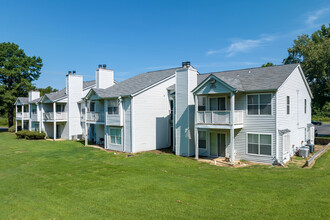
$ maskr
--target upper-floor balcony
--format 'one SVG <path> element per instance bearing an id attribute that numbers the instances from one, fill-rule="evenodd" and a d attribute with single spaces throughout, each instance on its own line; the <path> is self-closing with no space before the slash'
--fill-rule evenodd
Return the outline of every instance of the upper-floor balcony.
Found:
<path id="1" fill-rule="evenodd" d="M 38 121 L 38 116 L 37 112 L 31 112 L 31 120 L 36 121 Z"/>
<path id="2" fill-rule="evenodd" d="M 20 119 L 24 119 L 28 120 L 29 118 L 29 112 L 17 112 L 16 114 L 16 118 L 22 120 Z"/>
<path id="3" fill-rule="evenodd" d="M 65 112 L 56 112 L 54 116 L 54 112 L 45 112 L 43 115 L 43 120 L 67 120 L 67 113 Z"/>
<path id="4" fill-rule="evenodd" d="M 102 112 L 88 112 L 87 114 L 86 121 L 89 122 L 104 122 L 104 113 Z M 82 117 L 85 118 L 85 115 Z"/>
<path id="5" fill-rule="evenodd" d="M 228 111 L 198 111 L 197 114 L 197 124 L 212 125 L 239 125 L 243 124 L 243 119 L 244 111 L 240 110 L 235 110 L 234 113 L 234 122 L 231 121 L 231 111 L 227 110 Z"/>

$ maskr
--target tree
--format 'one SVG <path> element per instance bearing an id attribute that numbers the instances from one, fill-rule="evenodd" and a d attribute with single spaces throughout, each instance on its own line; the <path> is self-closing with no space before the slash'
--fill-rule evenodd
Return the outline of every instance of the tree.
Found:
<path id="1" fill-rule="evenodd" d="M 49 93 L 59 91 L 57 89 L 53 88 L 50 86 L 49 86 L 45 88 L 37 88 L 36 90 L 40 91 L 40 96 L 42 96 Z"/>
<path id="2" fill-rule="evenodd" d="M 302 68 L 305 74 L 314 96 L 313 107 L 315 109 L 322 109 L 326 104 L 329 100 L 330 84 L 329 79 L 330 69 L 330 26 L 326 27 L 325 25 L 322 25 L 320 30 L 315 31 L 311 36 L 305 34 L 298 36 L 294 43 L 292 47 L 288 49 L 288 57 L 282 61 L 286 64 L 297 63 L 301 63 Z"/>
<path id="3" fill-rule="evenodd" d="M 34 56 L 31 57 L 26 55 L 23 49 L 20 49 L 18 45 L 14 43 L 7 43 L 3 42 L 5 43 L 0 43 L 0 114 L 8 113 L 8 121 L 9 127 L 13 125 L 14 111 L 14 104 L 18 96 L 27 96 L 29 91 L 32 87 L 32 82 L 38 79 L 41 73 L 42 63 L 42 58 Z"/>
<path id="4" fill-rule="evenodd" d="M 267 62 L 267 63 L 262 65 L 261 67 L 268 67 L 273 66 L 275 65 L 271 62 Z"/>

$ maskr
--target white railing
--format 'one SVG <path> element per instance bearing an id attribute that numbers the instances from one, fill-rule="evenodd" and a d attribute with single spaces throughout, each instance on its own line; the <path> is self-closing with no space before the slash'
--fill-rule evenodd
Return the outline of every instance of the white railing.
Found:
<path id="1" fill-rule="evenodd" d="M 38 114 L 36 113 L 31 113 L 31 119 L 36 121 L 37 119 L 38 121 Z"/>
<path id="2" fill-rule="evenodd" d="M 200 124 L 209 124 L 226 125 L 230 125 L 231 123 L 231 116 L 230 118 L 231 111 L 199 111 L 197 114 L 197 123 Z M 242 124 L 243 122 L 243 111 L 239 110 L 235 110 L 234 113 L 234 124 Z"/>
<path id="3" fill-rule="evenodd" d="M 85 121 L 86 117 L 86 115 L 85 114 L 81 114 L 81 121 Z"/>
<path id="4" fill-rule="evenodd" d="M 29 112 L 17 112 L 16 114 L 16 118 L 24 118 L 28 119 L 29 117 Z"/>
<path id="5" fill-rule="evenodd" d="M 92 112 L 88 112 L 87 115 L 87 121 L 100 122 L 104 122 L 104 113 Z"/>
<path id="6" fill-rule="evenodd" d="M 65 112 L 56 112 L 56 120 L 66 120 L 67 118 L 67 113 Z M 54 113 L 52 112 L 48 112 L 44 113 L 44 120 L 54 120 Z"/>

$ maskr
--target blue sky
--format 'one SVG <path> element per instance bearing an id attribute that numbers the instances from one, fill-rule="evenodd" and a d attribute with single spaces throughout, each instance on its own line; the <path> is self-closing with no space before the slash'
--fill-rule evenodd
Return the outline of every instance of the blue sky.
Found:
<path id="1" fill-rule="evenodd" d="M 137 74 L 149 71 L 180 66 L 182 61 L 189 61 L 202 73 L 260 66 L 264 63 L 271 62 L 281 64 L 283 58 L 287 56 L 287 48 L 291 46 L 296 36 L 305 33 L 309 34 L 318 29 L 321 24 L 326 24 L 330 22 L 330 0 L 270 1 L 195 1 L 191 0 L 185 1 L 143 1 L 100 1 L 96 0 L 90 1 L 48 1 L 44 0 L 32 1 L 0 0 L 0 42 L 14 42 L 24 49 L 27 55 L 36 55 L 42 57 L 44 65 L 40 79 L 34 83 L 39 87 L 51 86 L 60 89 L 65 86 L 65 76 L 68 70 L 76 70 L 78 74 L 84 75 L 84 80 L 93 80 L 98 64 L 105 64 L 115 71 L 115 79 L 121 81 Z"/>

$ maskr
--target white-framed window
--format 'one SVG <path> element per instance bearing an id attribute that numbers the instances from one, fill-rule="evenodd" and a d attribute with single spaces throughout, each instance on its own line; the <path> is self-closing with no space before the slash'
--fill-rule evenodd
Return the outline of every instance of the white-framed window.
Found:
<path id="1" fill-rule="evenodd" d="M 290 114 L 290 96 L 287 96 L 287 102 L 286 100 L 287 104 L 287 114 Z"/>
<path id="2" fill-rule="evenodd" d="M 198 131 L 198 140 L 199 138 L 198 143 L 198 147 L 202 149 L 206 149 L 206 131 Z"/>
<path id="3" fill-rule="evenodd" d="M 252 95 L 247 95 L 247 96 L 248 115 L 271 115 L 272 108 L 271 101 L 272 95 L 270 94 L 254 94 Z"/>
<path id="4" fill-rule="evenodd" d="M 122 144 L 122 140 L 121 136 L 122 136 L 121 134 L 122 128 L 121 128 L 110 127 L 110 143 L 113 144 L 120 145 Z"/>
<path id="5" fill-rule="evenodd" d="M 108 114 L 114 114 L 112 115 L 119 114 L 119 103 L 117 99 L 115 100 L 109 100 L 108 103 Z"/>
<path id="6" fill-rule="evenodd" d="M 198 111 L 206 111 L 206 97 L 204 96 L 205 97 L 201 96 L 196 97 L 198 98 Z"/>
<path id="7" fill-rule="evenodd" d="M 272 135 L 270 134 L 249 133 L 248 133 L 247 134 L 247 153 L 249 154 L 262 155 L 271 156 L 272 154 Z"/>

